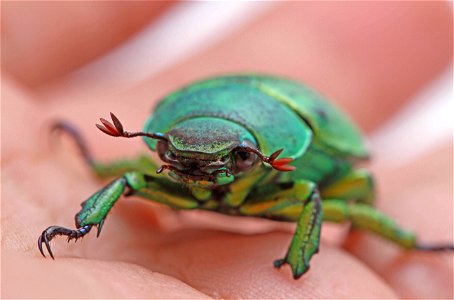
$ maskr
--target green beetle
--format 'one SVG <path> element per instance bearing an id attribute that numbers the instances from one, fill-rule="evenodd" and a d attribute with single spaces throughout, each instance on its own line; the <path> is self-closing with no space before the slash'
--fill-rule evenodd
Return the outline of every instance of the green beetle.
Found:
<path id="1" fill-rule="evenodd" d="M 39 250 L 44 257 L 43 244 L 53 259 L 49 242 L 57 235 L 66 235 L 69 241 L 84 236 L 96 225 L 99 235 L 107 214 L 120 196 L 134 195 L 162 203 L 176 209 L 202 209 L 231 215 L 257 217 L 298 223 L 286 256 L 273 262 L 276 268 L 289 263 L 294 279 L 298 278 L 308 270 L 311 257 L 318 252 L 322 221 L 350 222 L 352 227 L 370 231 L 407 249 L 430 250 L 453 250 L 453 245 L 425 246 L 418 243 L 414 234 L 398 227 L 395 222 L 373 207 L 374 190 L 372 177 L 367 171 L 353 168 L 354 162 L 368 158 L 368 153 L 359 131 L 344 114 L 314 91 L 294 81 L 270 76 L 241 75 L 219 77 L 201 81 L 178 90 L 162 100 L 146 123 L 143 132 L 127 132 L 115 115 L 111 114 L 113 124 L 103 118 L 97 127 L 110 136 L 131 138 L 141 136 L 150 149 L 157 152 L 164 165 L 159 167 L 146 155 L 133 160 L 124 160 L 108 164 L 97 162 L 91 155 L 78 132 L 67 123 L 59 123 L 56 127 L 69 133 L 76 141 L 86 161 L 100 178 L 118 177 L 83 202 L 81 211 L 75 215 L 76 230 L 53 225 L 43 231 L 38 241 Z M 168 169 L 168 175 L 158 174 Z"/>

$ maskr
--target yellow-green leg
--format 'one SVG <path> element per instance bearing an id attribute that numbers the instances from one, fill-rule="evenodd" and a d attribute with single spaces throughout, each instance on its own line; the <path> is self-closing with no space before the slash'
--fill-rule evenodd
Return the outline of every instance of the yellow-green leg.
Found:
<path id="1" fill-rule="evenodd" d="M 241 215 L 255 216 L 287 221 L 297 221 L 297 227 L 286 255 L 283 259 L 275 260 L 274 265 L 278 268 L 287 263 L 291 266 L 293 276 L 296 280 L 309 270 L 309 262 L 312 256 L 318 252 L 322 216 L 320 196 L 314 183 L 306 181 L 300 182 L 296 182 L 293 186 L 284 188 L 266 196 L 260 192 L 253 196 L 255 199 L 248 199 L 245 204 L 240 207 L 240 211 Z"/>
<path id="2" fill-rule="evenodd" d="M 452 250 L 454 249 L 453 245 L 422 245 L 417 242 L 416 235 L 412 232 L 405 230 L 400 227 L 389 217 L 369 205 L 360 203 L 347 203 L 341 199 L 327 199 L 322 202 L 323 212 L 323 220 L 340 223 L 343 222 L 351 222 L 353 228 L 365 230 L 373 233 L 402 247 L 407 249 L 411 249 L 429 251 L 437 251 Z"/>
<path id="3" fill-rule="evenodd" d="M 368 170 L 358 169 L 360 170 L 353 170 L 329 185 L 325 187 L 321 188 L 320 192 L 322 199 L 336 199 L 361 203 L 372 205 L 374 198 L 374 182 L 372 177 Z"/>
<path id="4" fill-rule="evenodd" d="M 56 235 L 64 235 L 68 237 L 68 241 L 82 237 L 90 232 L 92 227 L 98 227 L 98 231 L 97 235 L 99 236 L 105 219 L 113 206 L 119 199 L 123 195 L 127 196 L 136 195 L 150 199 L 178 209 L 191 209 L 196 208 L 200 205 L 196 200 L 191 197 L 190 193 L 165 178 L 156 178 L 152 176 L 138 172 L 127 172 L 120 177 L 114 180 L 94 194 L 81 204 L 82 208 L 75 216 L 76 225 L 76 229 L 70 229 L 59 226 L 51 226 L 44 230 L 38 240 L 38 247 L 44 257 L 43 245 L 45 245 L 51 257 L 54 258 L 50 246 L 50 242 Z"/>

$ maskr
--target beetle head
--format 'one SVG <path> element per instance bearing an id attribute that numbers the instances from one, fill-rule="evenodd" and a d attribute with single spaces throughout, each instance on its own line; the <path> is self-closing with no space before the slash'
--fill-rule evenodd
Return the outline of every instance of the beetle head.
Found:
<path id="1" fill-rule="evenodd" d="M 168 164 L 161 167 L 158 172 L 169 168 L 171 176 L 183 182 L 192 184 L 204 181 L 215 183 L 218 185 L 232 182 L 237 174 L 250 170 L 258 163 L 257 155 L 251 152 L 241 151 L 241 146 L 247 146 L 256 148 L 256 143 L 254 138 L 248 131 L 238 124 L 219 118 L 212 118 L 202 117 L 185 120 L 177 124 L 165 135 L 167 139 L 158 141 L 156 149 L 161 159 Z"/>
<path id="2" fill-rule="evenodd" d="M 106 120 L 101 118 L 102 125 L 96 124 L 100 130 L 109 135 L 116 137 L 124 137 L 128 138 L 142 136 L 159 140 L 156 149 L 160 157 L 166 164 L 161 166 L 156 172 L 160 173 L 165 169 L 170 170 L 170 176 L 186 184 L 206 188 L 231 183 L 237 174 L 251 170 L 260 160 L 271 165 L 275 169 L 281 171 L 292 171 L 295 167 L 288 165 L 292 158 L 285 158 L 277 159 L 283 149 L 274 152 L 268 157 L 261 153 L 254 138 L 247 129 L 235 123 L 224 119 L 212 117 L 200 117 L 184 120 L 174 126 L 167 134 L 142 132 L 132 132 L 124 131 L 123 126 L 116 116 L 111 113 L 113 124 Z"/>

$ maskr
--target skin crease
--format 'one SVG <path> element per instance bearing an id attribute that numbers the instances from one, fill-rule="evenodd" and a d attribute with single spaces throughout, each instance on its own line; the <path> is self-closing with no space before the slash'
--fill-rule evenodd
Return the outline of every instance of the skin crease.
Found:
<path id="1" fill-rule="evenodd" d="M 258 70 L 287 75 L 308 83 L 334 98 L 367 131 L 376 128 L 404 104 L 406 100 L 450 62 L 452 39 L 445 36 L 452 23 L 449 6 L 440 2 L 431 4 L 419 2 L 408 4 L 382 3 L 353 5 L 349 8 L 335 4 L 284 4 L 223 43 L 210 49 L 130 90 L 119 93 L 110 92 L 108 85 L 104 96 L 79 99 L 65 97 L 64 88 L 56 83 L 43 94 L 24 87 L 24 82 L 13 78 L 12 63 L 5 64 L 2 83 L 2 268 L 2 297 L 86 298 L 90 297 L 175 298 L 278 298 L 452 298 L 452 254 L 436 255 L 407 253 L 367 234 L 355 234 L 348 238 L 344 249 L 331 242 L 344 233 L 323 230 L 321 250 L 311 262 L 311 269 L 301 280 L 293 281 L 288 267 L 276 272 L 271 261 L 284 255 L 291 238 L 291 226 L 276 225 L 274 230 L 259 230 L 274 223 L 258 220 L 235 219 L 197 211 L 177 213 L 164 207 L 133 198 L 120 200 L 109 216 L 99 239 L 92 233 L 76 245 L 66 243 L 62 237 L 52 242 L 56 261 L 43 260 L 36 247 L 37 236 L 48 225 L 73 226 L 73 220 L 81 202 L 102 186 L 89 173 L 71 143 L 65 141 L 49 143 L 46 125 L 56 117 L 69 120 L 80 128 L 96 156 L 106 159 L 131 155 L 146 148 L 140 140 L 119 140 L 103 135 L 92 125 L 101 117 L 107 117 L 110 110 L 117 114 L 127 130 L 141 129 L 151 107 L 159 97 L 193 79 L 229 71 Z M 401 167 L 389 165 L 371 166 L 378 180 L 380 196 L 378 207 L 407 227 L 413 229 L 427 242 L 452 242 L 452 208 L 452 141 Z M 45 78 L 57 70 L 70 70 L 65 61 L 47 59 L 50 67 L 39 70 Z M 240 226 L 228 231 L 229 223 L 244 224 L 261 232 L 247 236 Z M 44 49 L 37 48 L 32 54 L 38 60 L 47 60 Z M 408 34 L 410 28 L 420 28 L 424 25 L 424 40 L 417 34 Z M 73 11 L 64 11 L 64 22 L 71 24 Z M 119 29 L 100 24 L 99 31 L 115 32 Z M 44 95 L 58 95 L 58 99 L 43 101 Z M 83 28 L 73 24 L 74 33 L 82 34 Z M 47 32 L 49 24 L 42 24 L 41 32 Z M 376 155 L 387 149 L 372 149 Z M 106 47 L 105 40 L 93 41 Z M 77 56 L 78 49 L 68 57 Z M 211 227 L 209 222 L 222 224 Z M 322 16 L 328 22 L 319 23 Z M 281 58 L 269 60 L 277 54 Z M 284 38 L 294 42 L 283 43 Z M 304 22 L 298 27 L 295 22 Z"/>

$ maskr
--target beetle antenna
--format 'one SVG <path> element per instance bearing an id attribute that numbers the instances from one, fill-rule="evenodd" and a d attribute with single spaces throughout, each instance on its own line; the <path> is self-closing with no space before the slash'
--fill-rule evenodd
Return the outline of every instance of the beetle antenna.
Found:
<path id="1" fill-rule="evenodd" d="M 295 165 L 294 167 L 288 164 L 293 161 L 293 158 L 283 158 L 277 159 L 277 157 L 281 154 L 284 149 L 283 148 L 278 150 L 274 152 L 268 157 L 266 156 L 257 149 L 256 148 L 244 145 L 240 145 L 239 147 L 244 151 L 254 153 L 264 162 L 269 164 L 275 169 L 279 171 L 285 172 L 292 171 L 296 169 Z"/>
<path id="2" fill-rule="evenodd" d="M 106 134 L 115 137 L 122 137 L 129 138 L 141 136 L 168 141 L 164 134 L 160 133 L 135 132 L 124 131 L 122 124 L 116 116 L 111 112 L 110 114 L 113 124 L 103 118 L 100 118 L 102 125 L 96 123 L 96 127 Z"/>

